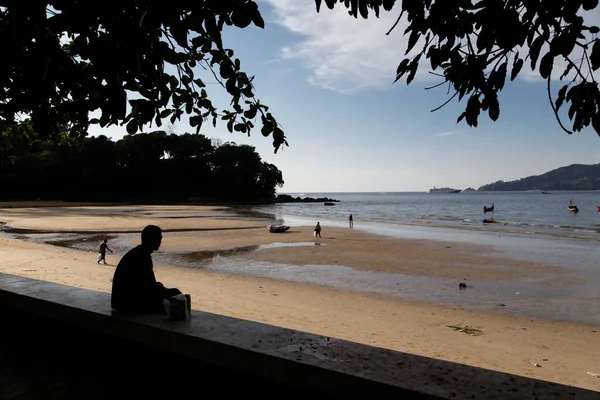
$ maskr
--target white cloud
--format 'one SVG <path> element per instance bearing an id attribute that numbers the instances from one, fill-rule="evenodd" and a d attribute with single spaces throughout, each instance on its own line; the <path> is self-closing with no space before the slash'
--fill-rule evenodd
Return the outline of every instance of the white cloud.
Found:
<path id="1" fill-rule="evenodd" d="M 383 89 L 390 88 L 394 79 L 397 66 L 403 58 L 408 42 L 408 37 L 402 34 L 409 24 L 404 17 L 387 37 L 386 33 L 394 24 L 398 16 L 399 7 L 391 12 L 380 11 L 380 18 L 375 18 L 374 13 L 366 20 L 349 16 L 346 8 L 339 4 L 331 11 L 323 4 L 320 13 L 316 13 L 314 0 L 260 0 L 270 5 L 275 16 L 274 22 L 303 37 L 299 41 L 282 48 L 281 58 L 300 61 L 310 72 L 307 79 L 313 85 L 344 93 L 352 93 L 365 89 Z M 541 79 L 538 72 L 531 70 L 529 60 L 526 61 L 519 78 L 529 81 L 537 81 Z M 420 63 L 417 80 L 440 80 L 427 73 L 430 69 L 429 61 L 423 59 Z M 600 25 L 600 9 L 582 13 L 586 25 Z M 566 62 L 556 59 L 553 75 L 553 79 L 558 80 L 566 66 Z M 521 50 L 521 58 L 525 57 L 528 51 L 526 47 Z M 540 57 L 544 55 L 547 49 L 542 49 Z M 420 50 L 421 46 L 417 44 L 414 48 Z"/>
<path id="2" fill-rule="evenodd" d="M 443 136 L 447 136 L 456 134 L 460 131 L 444 131 L 446 132 L 437 133 L 436 136 L 440 136 L 439 137 Z"/>
<path id="3" fill-rule="evenodd" d="M 408 38 L 402 35 L 408 23 L 402 20 L 388 37 L 386 33 L 396 21 L 398 13 L 381 11 L 379 20 L 373 15 L 366 19 L 350 17 L 345 7 L 339 5 L 330 11 L 324 4 L 320 13 L 316 13 L 314 1 L 284 0 L 263 0 L 270 4 L 276 17 L 276 23 L 303 37 L 300 41 L 282 48 L 283 59 L 299 60 L 310 70 L 308 81 L 314 85 L 345 93 L 352 93 L 367 88 L 385 89 L 391 87 L 397 66 L 402 59 L 407 46 Z M 428 63 L 422 63 L 425 72 Z"/>

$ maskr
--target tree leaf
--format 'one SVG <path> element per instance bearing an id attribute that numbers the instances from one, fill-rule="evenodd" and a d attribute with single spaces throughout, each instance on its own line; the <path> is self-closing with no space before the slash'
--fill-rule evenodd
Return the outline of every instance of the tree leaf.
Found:
<path id="1" fill-rule="evenodd" d="M 559 91 L 555 103 L 555 107 L 557 110 L 561 108 L 565 99 L 567 88 L 568 90 L 568 85 L 564 85 Z"/>
<path id="2" fill-rule="evenodd" d="M 540 34 L 533 42 L 530 48 L 530 53 L 529 51 L 531 62 L 531 67 L 534 71 L 536 69 L 536 65 L 541 49 L 542 46 L 545 41 L 544 37 Z"/>
<path id="3" fill-rule="evenodd" d="M 476 127 L 478 124 L 478 117 L 480 113 L 481 108 L 481 104 L 478 95 L 474 95 L 469 98 L 465 112 L 466 112 L 466 121 L 469 126 Z"/>
<path id="4" fill-rule="evenodd" d="M 594 71 L 600 68 L 600 40 L 596 40 L 593 45 L 591 53 L 589 57 L 592 67 Z"/>
<path id="5" fill-rule="evenodd" d="M 315 0 L 316 8 L 316 12 L 318 13 L 320 12 L 320 8 L 322 0 Z"/>
<path id="6" fill-rule="evenodd" d="M 362 18 L 367 19 L 368 17 L 368 10 L 367 5 L 365 1 L 360 1 L 358 7 L 359 5 L 359 11 Z"/>
<path id="7" fill-rule="evenodd" d="M 583 0 L 581 3 L 584 10 L 588 11 L 594 9 L 598 6 L 598 0 Z"/>
<path id="8" fill-rule="evenodd" d="M 271 133 L 273 131 L 273 127 L 272 124 L 267 121 L 264 121 L 263 119 L 263 126 L 261 129 L 261 133 L 264 137 L 268 137 Z"/>
<path id="9" fill-rule="evenodd" d="M 235 77 L 231 78 L 226 81 L 226 88 L 227 92 L 233 96 L 239 96 L 239 91 L 236 85 L 236 81 Z"/>
<path id="10" fill-rule="evenodd" d="M 571 71 L 574 65 L 572 62 L 570 63 L 568 63 L 568 64 L 560 78 L 561 80 L 566 77 L 568 76 L 568 75 Z"/>
<path id="11" fill-rule="evenodd" d="M 552 72 L 554 59 L 554 55 L 549 52 L 543 56 L 540 62 L 539 71 L 542 78 L 546 79 L 550 76 Z"/>
<path id="12" fill-rule="evenodd" d="M 251 16 L 247 13 L 240 9 L 235 9 L 231 15 L 231 19 L 234 25 L 240 28 L 246 28 L 252 21 Z M 263 22 L 263 28 L 264 26 L 264 20 Z"/>
<path id="13" fill-rule="evenodd" d="M 598 113 L 597 113 L 592 117 L 592 121 L 591 121 L 593 129 L 594 129 L 599 136 L 600 136 L 600 114 Z"/>
<path id="14" fill-rule="evenodd" d="M 409 37 L 407 49 L 404 54 L 406 55 L 413 49 L 417 42 L 420 37 L 420 33 L 415 29 L 413 29 L 410 36 Z"/>
<path id="15" fill-rule="evenodd" d="M 501 90 L 504 86 L 505 81 L 507 72 L 507 62 L 504 62 L 496 69 L 491 72 L 488 81 L 496 90 Z"/>
<path id="16" fill-rule="evenodd" d="M 404 58 L 400 63 L 397 68 L 396 74 L 396 78 L 394 81 L 394 83 L 400 79 L 408 70 L 409 60 L 408 58 Z"/>
<path id="17" fill-rule="evenodd" d="M 515 58 L 511 72 L 511 78 L 510 76 L 511 81 L 515 81 L 514 80 L 518 75 L 524 63 L 524 60 L 519 58 Z"/>
<path id="18" fill-rule="evenodd" d="M 160 116 L 161 118 L 165 118 L 169 116 L 173 111 L 172 109 L 166 109 L 160 112 Z"/>
<path id="19" fill-rule="evenodd" d="M 254 107 L 251 107 L 253 108 L 250 108 L 244 112 L 244 115 L 246 118 L 253 119 L 256 117 L 258 108 Z"/>
<path id="20" fill-rule="evenodd" d="M 127 124 L 126 129 L 128 133 L 128 134 L 132 135 L 136 133 L 138 129 L 137 122 L 138 121 L 134 118 Z"/>
<path id="21" fill-rule="evenodd" d="M 417 58 L 411 63 L 410 72 L 407 78 L 407 85 L 408 85 L 412 82 L 416 75 L 416 73 L 418 69 L 418 58 Z M 415 61 L 416 59 L 416 63 Z"/>
<path id="22" fill-rule="evenodd" d="M 500 109 L 499 102 L 497 96 L 490 96 L 492 97 L 488 99 L 489 106 L 488 104 L 488 112 L 489 116 L 493 121 L 497 121 L 498 117 L 499 119 Z"/>

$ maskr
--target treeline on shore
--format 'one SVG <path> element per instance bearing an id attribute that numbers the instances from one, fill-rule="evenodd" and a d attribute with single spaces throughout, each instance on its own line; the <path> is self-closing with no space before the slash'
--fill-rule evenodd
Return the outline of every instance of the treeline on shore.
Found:
<path id="1" fill-rule="evenodd" d="M 7 200 L 117 201 L 121 202 L 142 201 L 251 202 L 272 202 L 275 198 L 276 188 L 283 185 L 282 173 L 275 165 L 264 162 L 253 146 L 230 143 L 217 143 L 201 134 L 168 134 L 163 131 L 128 135 L 116 142 L 104 136 L 73 139 L 65 135 L 54 140 L 41 140 L 26 121 L 0 132 L 0 199 Z"/>

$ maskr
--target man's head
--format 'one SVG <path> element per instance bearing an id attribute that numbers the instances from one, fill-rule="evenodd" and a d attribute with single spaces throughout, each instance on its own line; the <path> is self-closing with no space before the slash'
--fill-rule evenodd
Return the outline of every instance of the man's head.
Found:
<path id="1" fill-rule="evenodd" d="M 104 242 L 105 243 L 107 243 L 107 239 L 105 237 Z"/>
<path id="2" fill-rule="evenodd" d="M 151 252 L 159 249 L 162 239 L 162 231 L 160 227 L 153 225 L 148 225 L 142 230 L 141 236 L 142 246 L 148 248 Z"/>

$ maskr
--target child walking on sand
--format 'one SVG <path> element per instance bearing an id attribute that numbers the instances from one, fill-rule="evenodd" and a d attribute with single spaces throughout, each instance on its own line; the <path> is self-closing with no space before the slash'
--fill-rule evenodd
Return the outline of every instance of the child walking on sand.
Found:
<path id="1" fill-rule="evenodd" d="M 108 247 L 107 243 L 107 239 L 104 239 L 103 243 L 101 243 L 99 251 L 99 255 L 97 263 L 99 264 L 101 260 L 105 265 L 106 263 L 106 258 L 105 260 L 106 252 L 107 250 L 111 252 L 112 254 L 112 250 Z"/>

